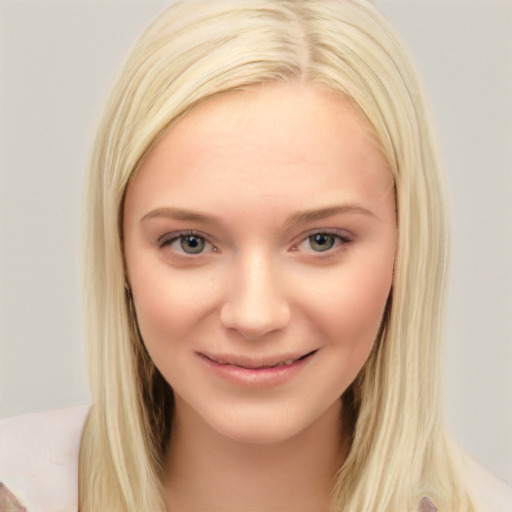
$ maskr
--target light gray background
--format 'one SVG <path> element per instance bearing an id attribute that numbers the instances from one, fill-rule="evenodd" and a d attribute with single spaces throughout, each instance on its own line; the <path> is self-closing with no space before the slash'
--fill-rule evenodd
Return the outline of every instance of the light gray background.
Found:
<path id="1" fill-rule="evenodd" d="M 0 0 L 0 417 L 89 402 L 82 350 L 78 266 L 82 175 L 95 123 L 105 91 L 128 48 L 147 23 L 168 3 L 160 1 Z M 512 2 L 487 0 L 376 0 L 407 42 L 427 85 L 440 136 L 447 169 L 453 221 L 453 251 L 445 366 L 447 423 L 464 446 L 503 479 L 512 480 Z"/>

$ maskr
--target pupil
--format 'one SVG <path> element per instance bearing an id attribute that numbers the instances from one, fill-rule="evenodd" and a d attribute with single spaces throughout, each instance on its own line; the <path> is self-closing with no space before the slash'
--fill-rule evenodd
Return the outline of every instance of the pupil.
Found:
<path id="1" fill-rule="evenodd" d="M 181 246 L 185 253 L 196 254 L 202 252 L 205 244 L 204 240 L 199 237 L 193 236 L 182 237 Z"/>
<path id="2" fill-rule="evenodd" d="M 334 236 L 325 234 L 315 234 L 310 237 L 310 244 L 313 250 L 318 251 L 325 251 L 331 249 L 334 245 L 335 241 Z"/>

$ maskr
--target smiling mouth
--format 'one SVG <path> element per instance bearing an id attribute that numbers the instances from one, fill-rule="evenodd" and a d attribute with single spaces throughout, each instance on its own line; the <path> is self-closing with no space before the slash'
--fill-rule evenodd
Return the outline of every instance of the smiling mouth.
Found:
<path id="1" fill-rule="evenodd" d="M 254 361 L 240 359 L 242 358 L 230 357 L 225 357 L 213 355 L 199 354 L 204 358 L 214 363 L 225 366 L 231 366 L 249 370 L 260 370 L 290 366 L 299 361 L 305 360 L 318 351 L 314 350 L 301 356 L 284 358 L 275 362 L 264 364 Z"/>

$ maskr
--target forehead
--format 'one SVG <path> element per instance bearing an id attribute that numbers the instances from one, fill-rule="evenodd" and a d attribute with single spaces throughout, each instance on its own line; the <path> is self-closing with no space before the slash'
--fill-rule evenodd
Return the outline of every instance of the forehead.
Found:
<path id="1" fill-rule="evenodd" d="M 324 147 L 322 143 L 327 141 L 326 133 L 331 132 L 339 136 L 355 138 L 369 148 L 380 150 L 380 146 L 370 125 L 349 98 L 324 87 L 294 83 L 289 84 L 276 82 L 252 86 L 245 90 L 229 92 L 206 99 L 173 125 L 160 145 L 166 146 L 165 139 L 174 138 L 176 142 L 196 143 L 196 149 L 203 148 L 209 150 L 228 145 L 234 133 L 238 138 L 241 145 L 246 138 L 252 145 L 261 141 L 279 146 L 286 142 L 288 146 L 295 141 L 296 156 L 299 160 L 307 146 L 316 145 L 320 150 Z M 310 142 L 306 147 L 302 144 L 305 138 Z"/>
<path id="2" fill-rule="evenodd" d="M 157 203 L 180 199 L 193 192 L 197 198 L 211 203 L 213 191 L 219 200 L 240 195 L 260 195 L 269 198 L 281 195 L 282 200 L 293 193 L 303 194 L 309 191 L 314 201 L 329 201 L 326 195 L 338 193 L 341 187 L 355 194 L 379 195 L 388 188 L 393 179 L 369 124 L 349 100 L 329 90 L 308 85 L 278 83 L 252 87 L 246 90 L 220 95 L 201 104 L 173 125 L 148 155 L 130 188 L 140 189 L 142 197 L 152 195 Z"/>

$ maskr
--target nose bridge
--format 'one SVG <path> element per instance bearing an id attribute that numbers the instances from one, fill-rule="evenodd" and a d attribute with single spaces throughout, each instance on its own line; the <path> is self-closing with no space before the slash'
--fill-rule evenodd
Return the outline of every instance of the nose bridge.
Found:
<path id="1" fill-rule="evenodd" d="M 255 339 L 277 330 L 284 328 L 290 320 L 290 307 L 283 287 L 282 278 L 276 263 L 272 256 L 257 248 L 239 255 L 234 265 L 227 288 L 226 299 L 222 307 L 221 320 L 225 327 L 236 329 L 244 338 Z"/>

